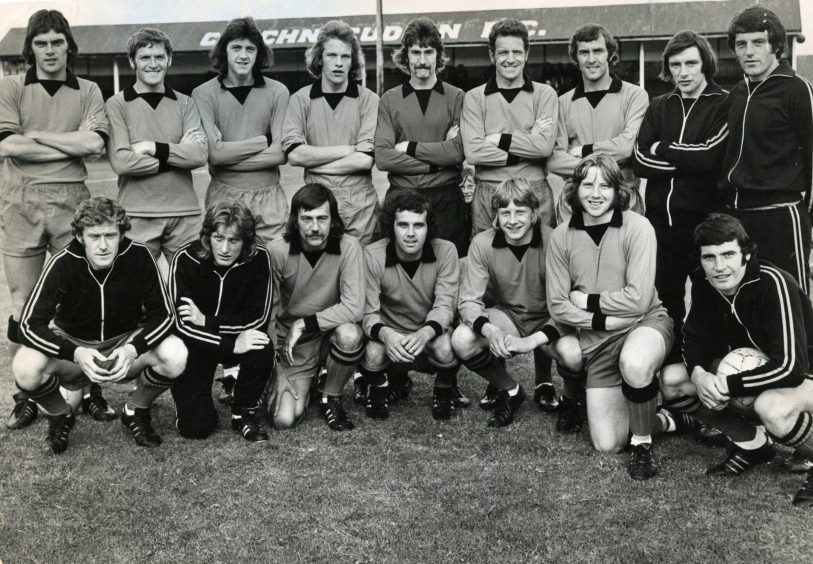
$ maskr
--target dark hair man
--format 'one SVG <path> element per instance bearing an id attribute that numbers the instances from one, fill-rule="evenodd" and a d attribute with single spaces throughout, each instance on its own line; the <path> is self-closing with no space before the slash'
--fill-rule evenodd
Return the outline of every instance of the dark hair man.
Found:
<path id="1" fill-rule="evenodd" d="M 809 81 L 796 74 L 786 61 L 778 60 L 786 47 L 786 31 L 775 13 L 762 6 L 753 6 L 735 15 L 728 29 L 728 44 L 735 54 L 745 76 L 731 90 L 728 120 L 730 140 L 723 162 L 723 177 L 719 184 L 727 212 L 742 221 L 747 231 L 760 248 L 760 256 L 793 275 L 805 292 L 809 291 L 809 272 L 808 257 L 811 249 L 810 194 L 813 174 L 813 89 Z"/>
<path id="2" fill-rule="evenodd" d="M 269 407 L 272 411 L 275 428 L 293 428 L 303 419 L 309 399 L 311 383 L 322 364 L 327 369 L 327 376 L 319 403 L 320 409 L 329 427 L 335 431 L 351 430 L 354 426 L 342 406 L 343 389 L 363 354 L 363 333 L 360 326 L 364 309 L 365 282 L 362 250 L 355 238 L 344 234 L 344 227 L 333 192 L 321 184 L 306 184 L 292 197 L 290 216 L 284 237 L 273 241 L 268 248 L 271 257 L 273 297 L 269 335 L 282 357 L 276 365 Z"/>
<path id="3" fill-rule="evenodd" d="M 434 237 L 435 220 L 432 205 L 418 192 L 408 188 L 390 193 L 380 213 L 380 229 L 387 236 L 365 248 L 366 276 L 366 301 L 363 327 L 368 338 L 361 370 L 369 385 L 366 412 L 369 417 L 384 418 L 388 416 L 387 391 L 387 369 L 392 362 L 436 375 L 433 397 L 432 415 L 436 419 L 449 419 L 454 411 L 455 376 L 460 365 L 451 347 L 450 328 L 455 314 L 459 280 L 458 255 L 452 242 Z"/>
<path id="4" fill-rule="evenodd" d="M 724 461 L 708 468 L 707 475 L 739 475 L 754 466 L 773 460 L 775 450 L 768 436 L 810 458 L 813 454 L 813 383 L 810 378 L 810 347 L 813 337 L 813 313 L 808 296 L 790 274 L 757 257 L 754 243 L 739 220 L 724 214 L 710 214 L 695 230 L 695 242 L 699 249 L 701 266 L 692 276 L 692 301 L 683 330 L 683 349 L 686 366 L 681 375 L 676 370 L 664 375 L 663 397 L 674 407 L 690 413 L 697 419 L 719 428 L 731 438 L 733 445 Z M 756 347 L 768 357 L 768 361 L 759 367 L 726 376 L 714 374 L 714 367 L 729 351 L 741 347 Z M 755 395 L 752 415 L 757 417 L 769 434 L 732 410 L 730 400 Z M 809 470 L 805 483 L 793 498 L 793 505 L 813 506 L 813 471 Z"/>
<path id="5" fill-rule="evenodd" d="M 521 385 L 507 373 L 504 362 L 508 358 L 540 349 L 558 361 L 559 371 L 581 369 L 581 351 L 576 337 L 562 333 L 557 325 L 552 323 L 549 315 L 544 282 L 547 275 L 545 263 L 548 251 L 551 228 L 540 220 L 539 202 L 531 183 L 523 179 L 508 179 L 499 186 L 492 197 L 492 205 L 495 211 L 494 227 L 477 235 L 473 240 L 463 273 L 458 304 L 461 321 L 452 336 L 452 348 L 466 367 L 486 379 L 490 385 L 486 395 L 495 396 L 493 416 L 488 421 L 489 427 L 502 427 L 512 423 L 516 411 L 526 397 Z M 485 301 L 487 291 L 493 294 L 495 303 L 487 308 Z"/>
<path id="6" fill-rule="evenodd" d="M 108 134 L 108 122 L 101 93 L 96 84 L 75 76 L 69 68 L 78 51 L 69 24 L 61 12 L 54 10 L 39 10 L 29 18 L 22 54 L 30 67 L 26 74 L 0 79 L 0 155 L 5 161 L 0 200 L 3 216 L 0 226 L 6 280 L 11 294 L 11 312 L 8 329 L 11 359 L 19 344 L 19 321 L 23 306 L 42 272 L 46 251 L 54 254 L 69 244 L 72 239 L 70 224 L 76 205 L 91 196 L 84 182 L 88 177 L 83 158 L 101 153 Z M 36 405 L 15 394 L 15 406 L 6 425 L 11 429 L 23 428 L 33 422 L 37 414 Z M 107 406 L 97 385 L 82 406 L 100 420 L 115 417 L 115 412 Z"/>
<path id="7" fill-rule="evenodd" d="M 654 285 L 657 244 L 653 228 L 647 220 L 638 214 L 627 210 L 630 195 L 622 189 L 623 175 L 613 156 L 599 153 L 585 157 L 576 168 L 567 192 L 567 202 L 573 211 L 569 222 L 558 226 L 551 237 L 546 266 L 546 279 L 551 316 L 556 322 L 578 328 L 586 373 L 588 422 L 594 447 L 601 452 L 618 453 L 630 442 L 629 474 L 634 480 L 651 478 L 658 471 L 652 453 L 652 436 L 657 427 L 656 402 L 659 389 L 656 374 L 672 345 L 673 323 L 659 299 Z M 574 397 L 562 402 L 562 410 L 577 410 Z"/>
<path id="8" fill-rule="evenodd" d="M 436 237 L 454 242 L 459 256 L 466 256 L 470 234 L 466 228 L 464 198 L 459 186 L 460 176 L 459 166 L 464 160 L 462 140 L 459 133 L 459 123 L 464 95 L 463 91 L 439 79 L 437 74 L 443 70 L 447 58 L 438 28 L 432 20 L 420 16 L 407 24 L 400 47 L 393 52 L 393 60 L 399 68 L 409 76 L 409 80 L 385 93 L 380 102 L 375 141 L 376 167 L 388 173 L 390 187 L 388 195 L 402 189 L 410 188 L 421 190 L 439 220 Z"/>
<path id="9" fill-rule="evenodd" d="M 282 143 L 290 164 L 304 167 L 306 184 L 320 183 L 334 191 L 340 204 L 339 211 L 347 232 L 365 245 L 372 240 L 375 226 L 375 215 L 379 205 L 378 197 L 372 182 L 371 170 L 374 162 L 374 140 L 379 100 L 376 94 L 360 84 L 365 69 L 363 55 L 359 42 L 350 26 L 341 21 L 331 20 L 320 29 L 316 42 L 306 51 L 306 68 L 316 82 L 302 88 L 291 97 L 284 123 Z"/>
<path id="10" fill-rule="evenodd" d="M 234 389 L 231 427 L 250 442 L 267 440 L 268 435 L 261 427 L 257 416 L 260 400 L 274 363 L 274 349 L 266 332 L 270 317 L 271 301 L 270 263 L 268 253 L 257 236 L 255 219 L 249 209 L 241 202 L 221 202 L 208 208 L 204 218 L 199 240 L 184 247 L 173 258 L 169 277 L 170 295 L 176 310 L 176 328 L 190 352 L 186 369 L 171 388 L 176 407 L 178 431 L 184 436 L 192 438 L 205 438 L 216 428 L 218 420 L 211 393 L 214 374 L 218 363 L 225 365 L 239 363 L 241 370 Z"/>
<path id="11" fill-rule="evenodd" d="M 72 224 L 75 240 L 51 258 L 24 308 L 20 326 L 23 345 L 15 356 L 12 368 L 17 385 L 26 397 L 34 400 L 49 417 L 48 448 L 56 455 L 68 447 L 68 434 L 75 423 L 74 406 L 68 404 L 59 392 L 59 385 L 76 390 L 89 382 L 102 383 L 138 378 L 135 389 L 122 409 L 121 419 L 139 446 L 156 447 L 162 440 L 151 426 L 150 405 L 183 372 L 188 352 L 179 338 L 170 334 L 173 323 L 171 305 L 154 260 L 144 245 L 124 237 L 131 224 L 123 208 L 109 198 L 95 197 L 79 203 Z"/>
<path id="12" fill-rule="evenodd" d="M 128 59 L 136 78 L 135 83 L 108 99 L 106 106 L 111 125 L 108 155 L 112 168 L 119 176 L 118 200 L 129 212 L 133 226 L 131 237 L 146 244 L 156 260 L 162 253 L 169 263 L 176 251 L 196 238 L 200 223 L 200 207 L 193 187 L 191 170 L 205 165 L 207 155 L 207 143 L 198 112 L 192 99 L 170 88 L 165 82 L 166 74 L 172 62 L 172 48 L 170 38 L 160 30 L 142 27 L 130 37 L 127 44 Z"/>
<path id="13" fill-rule="evenodd" d="M 716 57 L 708 41 L 693 31 L 685 30 L 674 35 L 664 48 L 660 77 L 674 86 L 674 91 L 652 99 L 638 133 L 632 165 L 634 174 L 648 179 L 646 193 L 646 216 L 654 227 L 658 245 L 655 285 L 659 296 L 675 324 L 675 333 L 679 334 L 685 315 L 685 287 L 687 277 L 697 266 L 697 250 L 692 238 L 694 228 L 711 211 L 720 209 L 722 205 L 716 189 L 728 134 L 728 94 L 714 82 L 717 66 Z M 680 351 L 681 341 L 677 339 L 665 361 L 667 365 L 682 361 Z"/>
<path id="14" fill-rule="evenodd" d="M 566 179 L 573 175 L 575 168 L 583 157 L 596 153 L 610 154 L 620 165 L 624 179 L 623 189 L 629 193 L 633 210 L 641 211 L 642 207 L 638 190 L 639 180 L 634 176 L 630 162 L 637 133 L 648 104 L 648 95 L 642 88 L 621 80 L 612 74 L 612 67 L 619 61 L 618 44 L 606 28 L 600 25 L 590 23 L 576 30 L 570 40 L 569 51 L 571 58 L 579 67 L 582 78 L 576 87 L 559 97 L 559 107 L 556 146 L 548 164 L 550 170 Z M 566 221 L 570 212 L 565 201 L 561 200 L 557 212 L 559 222 Z"/>

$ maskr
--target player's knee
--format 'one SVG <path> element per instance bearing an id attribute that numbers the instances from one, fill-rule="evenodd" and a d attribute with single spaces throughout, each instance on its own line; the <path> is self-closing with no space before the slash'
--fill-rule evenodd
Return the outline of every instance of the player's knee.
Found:
<path id="1" fill-rule="evenodd" d="M 624 380 L 630 385 L 635 388 L 640 388 L 649 385 L 654 377 L 654 373 L 651 360 L 642 355 L 625 354 L 622 352 L 619 361 L 619 367 Z"/>
<path id="2" fill-rule="evenodd" d="M 210 410 L 197 410 L 183 414 L 179 413 L 176 422 L 177 429 L 182 437 L 192 439 L 204 439 L 210 436 L 216 428 L 218 420 L 217 413 L 212 409 Z"/>
<path id="3" fill-rule="evenodd" d="M 431 342 L 431 354 L 438 363 L 442 365 L 447 365 L 455 363 L 456 358 L 452 346 L 450 333 L 444 333 Z"/>
<path id="4" fill-rule="evenodd" d="M 606 454 L 618 454 L 622 452 L 625 446 L 626 442 L 624 439 L 608 435 L 592 436 L 592 441 L 595 451 Z"/>
<path id="5" fill-rule="evenodd" d="M 466 325 L 461 323 L 455 330 L 451 338 L 451 344 L 454 354 L 464 361 L 474 356 L 478 351 L 478 345 L 477 347 L 478 338 L 470 328 Z"/>
<path id="6" fill-rule="evenodd" d="M 696 395 L 695 391 L 685 367 L 682 363 L 666 365 L 661 371 L 660 382 L 660 387 L 664 400 L 668 401 L 689 395 Z"/>
<path id="7" fill-rule="evenodd" d="M 787 433 L 791 430 L 784 428 L 791 426 L 793 422 L 793 416 L 796 407 L 793 401 L 789 401 L 788 395 L 780 393 L 776 390 L 768 390 L 759 394 L 753 405 L 754 410 L 768 429 L 775 434 Z"/>
<path id="8" fill-rule="evenodd" d="M 24 346 L 19 348 L 12 362 L 12 373 L 17 384 L 21 389 L 28 390 L 33 390 L 42 384 L 45 380 L 43 372 L 48 360 L 43 354 L 33 349 Z"/>
<path id="9" fill-rule="evenodd" d="M 377 371 L 383 369 L 387 363 L 386 349 L 381 342 L 369 340 L 365 347 L 365 355 L 362 363 L 364 367 L 372 371 Z"/>
<path id="10" fill-rule="evenodd" d="M 186 366 L 188 355 L 188 351 L 182 340 L 172 334 L 163 340 L 156 351 L 162 369 L 161 374 L 169 378 L 176 378 L 182 374 Z"/>
<path id="11" fill-rule="evenodd" d="M 582 369 L 583 365 L 583 359 L 581 347 L 578 339 L 562 339 L 555 351 L 559 354 L 560 361 L 564 366 L 572 371 L 578 371 Z"/>
<path id="12" fill-rule="evenodd" d="M 281 409 L 279 413 L 273 417 L 273 425 L 276 430 L 287 430 L 292 429 L 297 426 L 300 418 L 296 414 L 294 410 L 283 410 Z"/>
<path id="13" fill-rule="evenodd" d="M 334 344 L 340 349 L 346 351 L 354 351 L 360 349 L 364 337 L 362 329 L 358 324 L 350 323 L 345 323 L 337 327 L 334 332 Z"/>

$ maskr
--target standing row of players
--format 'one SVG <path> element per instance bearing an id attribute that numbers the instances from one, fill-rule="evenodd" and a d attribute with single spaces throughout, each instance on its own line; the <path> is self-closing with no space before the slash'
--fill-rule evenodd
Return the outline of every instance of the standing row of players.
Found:
<path id="1" fill-rule="evenodd" d="M 269 54 L 251 19 L 231 21 L 212 54 L 219 76 L 195 90 L 192 100 L 166 87 L 163 80 L 172 57 L 169 39 L 157 30 L 140 30 L 129 40 L 128 53 L 137 83 L 108 101 L 106 116 L 97 87 L 66 70 L 76 50 L 67 22 L 56 12 L 38 12 L 30 22 L 24 50 L 33 67 L 25 76 L 0 82 L 0 149 L 7 158 L 4 191 L 4 251 L 15 312 L 19 311 L 35 284 L 48 245 L 54 252 L 71 239 L 64 217 L 85 194 L 83 156 L 98 152 L 106 140 L 113 169 L 120 175 L 120 203 L 131 213 L 132 237 L 145 243 L 154 256 L 170 256 L 196 236 L 200 217 L 189 170 L 208 161 L 212 176 L 206 204 L 238 200 L 259 216 L 257 228 L 265 243 L 280 233 L 288 212 L 279 184 L 278 165 L 287 161 L 306 168 L 306 182 L 328 186 L 337 200 L 336 214 L 365 243 L 372 239 L 377 200 L 369 172 L 373 162 L 390 173 L 391 193 L 418 187 L 439 216 L 440 236 L 453 241 L 462 256 L 468 240 L 458 167 L 464 156 L 475 166 L 474 228 L 477 233 L 491 225 L 493 195 L 504 180 L 524 178 L 536 198 L 541 224 L 578 222 L 578 214 L 567 220 L 578 192 L 574 174 L 583 156 L 620 164 L 620 191 L 641 209 L 634 173 L 651 178 L 646 211 L 663 252 L 652 253 L 658 268 L 636 256 L 636 274 L 654 278 L 674 324 L 682 324 L 685 276 L 693 267 L 692 229 L 708 211 L 725 207 L 745 223 L 761 245 L 762 254 L 787 270 L 806 288 L 810 227 L 808 209 L 811 169 L 810 86 L 779 59 L 787 41 L 780 21 L 769 11 L 757 6 L 734 16 L 728 38 L 747 76 L 729 95 L 713 83 L 716 61 L 708 42 L 690 31 L 677 34 L 664 51 L 664 75 L 672 78 L 677 90 L 648 104 L 644 90 L 614 78 L 609 69 L 617 59 L 617 43 L 603 27 L 589 24 L 573 34 L 571 54 L 582 70 L 582 84 L 557 100 L 552 89 L 529 80 L 523 72 L 528 50 L 528 34 L 521 22 L 503 20 L 493 27 L 488 46 L 496 72 L 488 83 L 465 94 L 436 78 L 445 58 L 436 26 L 423 18 L 410 23 L 395 58 L 409 73 L 411 79 L 379 100 L 356 82 L 363 71 L 358 41 L 342 22 L 327 23 L 308 55 L 308 68 L 317 80 L 288 99 L 286 88 L 260 75 Z M 566 325 L 597 330 L 627 329 L 631 348 L 680 355 L 667 323 L 630 331 L 631 324 L 614 327 L 613 307 L 657 308 L 658 297 L 647 300 L 625 271 L 608 307 L 572 270 L 569 303 L 588 316 L 562 311 Z M 588 413 L 591 405 L 617 402 L 619 390 L 628 401 L 634 447 L 649 445 L 657 386 L 654 375 L 664 360 L 651 352 L 626 355 L 644 362 L 620 372 L 624 383 L 588 385 Z M 504 414 L 520 393 L 472 343 L 484 337 L 496 356 L 511 354 L 496 312 L 469 320 L 471 335 L 460 335 L 459 356 L 492 373 L 490 396 Z M 581 346 L 549 353 L 560 361 L 559 373 L 578 372 L 595 346 L 581 330 Z M 553 404 L 549 357 L 538 348 L 557 334 L 533 345 L 540 401 Z M 555 212 L 546 176 L 548 170 L 572 179 Z M 617 426 L 595 425 L 594 443 L 603 450 L 618 449 Z M 633 448 L 632 474 L 650 475 L 655 469 L 648 448 Z M 566 379 L 564 412 L 572 416 L 582 387 L 577 376 Z M 353 363 L 352 334 L 334 343 L 335 361 Z M 321 324 L 305 317 L 291 321 L 293 343 Z M 743 452 L 764 447 L 758 439 L 736 443 Z M 367 367 L 373 394 L 381 364 Z M 180 305 L 178 314 L 199 320 L 200 311 Z M 31 414 L 31 403 L 22 401 L 16 415 Z M 617 277 L 626 264 L 607 265 Z M 601 248 L 604 232 L 589 236 Z M 8 336 L 19 338 L 13 318 Z M 596 164 L 585 169 L 611 171 Z"/>

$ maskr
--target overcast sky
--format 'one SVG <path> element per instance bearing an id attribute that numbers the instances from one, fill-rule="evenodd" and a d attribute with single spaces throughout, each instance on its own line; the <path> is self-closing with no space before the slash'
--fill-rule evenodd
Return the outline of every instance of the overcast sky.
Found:
<path id="1" fill-rule="evenodd" d="M 24 27 L 28 16 L 37 9 L 47 7 L 61 10 L 73 25 L 90 25 L 132 23 L 156 23 L 186 21 L 223 21 L 243 15 L 251 15 L 258 19 L 284 18 L 367 14 L 375 12 L 375 0 L 144 0 L 37 0 L 26 2 L 1 0 L 3 14 L 0 23 L 0 37 L 11 27 Z M 392 13 L 420 13 L 495 8 L 495 4 L 484 0 L 446 0 L 442 3 L 435 0 L 383 0 L 384 11 Z M 658 3 L 666 0 L 502 0 L 498 9 L 507 11 L 513 8 L 526 8 Z M 813 54 L 813 0 L 799 0 L 802 12 L 803 32 L 811 38 L 800 46 L 799 53 Z M 684 4 L 702 0 L 680 0 Z"/>

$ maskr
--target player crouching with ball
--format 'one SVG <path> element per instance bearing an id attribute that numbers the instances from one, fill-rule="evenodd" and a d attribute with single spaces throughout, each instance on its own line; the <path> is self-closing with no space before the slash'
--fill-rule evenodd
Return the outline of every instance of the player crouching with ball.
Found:
<path id="1" fill-rule="evenodd" d="M 139 446 L 154 447 L 162 441 L 151 425 L 150 406 L 158 396 L 170 387 L 186 366 L 187 351 L 181 340 L 171 334 L 173 317 L 169 299 L 152 256 L 145 246 L 123 236 L 131 225 L 124 209 L 108 198 L 94 197 L 81 202 L 75 211 L 72 228 L 75 239 L 48 262 L 24 308 L 20 324 L 23 344 L 14 358 L 12 369 L 18 387 L 27 398 L 33 399 L 49 418 L 47 447 L 54 455 L 64 452 L 68 445 L 68 435 L 75 422 L 76 405 L 68 405 L 58 390 L 60 385 L 69 390 L 79 389 L 91 382 L 103 384 L 137 378 L 136 387 L 122 410 L 121 419 Z"/>
<path id="2" fill-rule="evenodd" d="M 711 214 L 695 229 L 694 240 L 700 251 L 701 268 L 693 273 L 691 306 L 683 330 L 685 366 L 673 365 L 664 370 L 662 385 L 664 397 L 672 407 L 688 412 L 700 421 L 716 427 L 730 437 L 733 443 L 726 460 L 707 469 L 709 475 L 738 475 L 756 465 L 769 462 L 776 455 L 769 436 L 739 414 L 730 403 L 748 404 L 743 398 L 754 395 L 753 410 L 773 439 L 797 450 L 806 457 L 813 457 L 813 384 L 809 375 L 809 348 L 813 335 L 813 312 L 808 297 L 789 273 L 757 259 L 754 245 L 739 220 L 724 214 Z M 715 373 L 713 367 L 727 352 L 742 347 L 756 348 L 768 357 L 764 364 L 732 374 Z M 793 505 L 813 506 L 813 471 L 809 471 L 806 482 L 793 498 Z"/>

